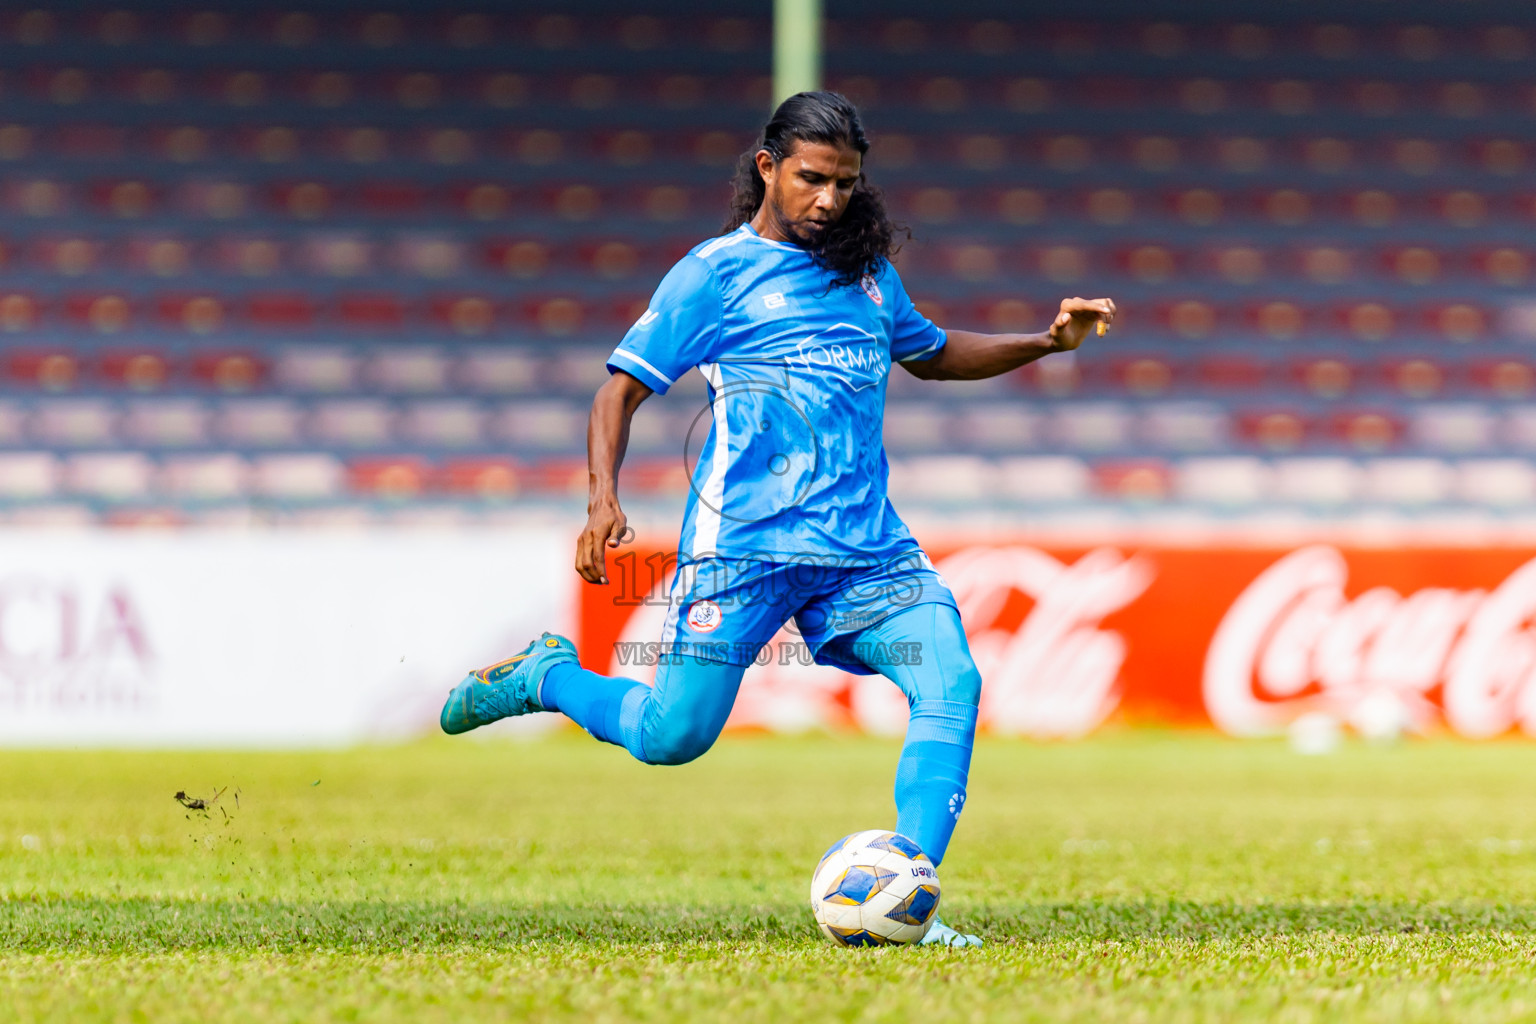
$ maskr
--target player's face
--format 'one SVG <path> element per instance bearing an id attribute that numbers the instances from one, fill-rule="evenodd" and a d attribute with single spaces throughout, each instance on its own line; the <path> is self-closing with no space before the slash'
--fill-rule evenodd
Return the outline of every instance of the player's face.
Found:
<path id="1" fill-rule="evenodd" d="M 802 141 L 775 165 L 765 150 L 758 153 L 759 168 L 765 183 L 765 211 L 771 226 L 787 240 L 808 248 L 816 248 L 830 229 L 843 215 L 861 172 L 862 156 L 855 148 L 824 143 Z"/>

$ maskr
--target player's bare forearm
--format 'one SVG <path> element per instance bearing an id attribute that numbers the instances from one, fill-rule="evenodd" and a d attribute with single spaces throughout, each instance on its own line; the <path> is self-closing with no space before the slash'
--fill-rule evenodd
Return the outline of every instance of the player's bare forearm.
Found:
<path id="1" fill-rule="evenodd" d="M 948 329 L 946 345 L 933 358 L 901 363 L 909 372 L 923 380 L 977 380 L 1005 374 L 1051 353 L 1075 350 L 1096 324 L 1110 325 L 1115 317 L 1115 304 L 1110 298 L 1089 300 L 1075 298 L 1063 300 L 1057 317 L 1046 331 L 1035 334 L 986 334 Z"/>
<path id="2" fill-rule="evenodd" d="M 626 539 L 628 524 L 618 499 L 617 476 L 626 450 L 632 418 L 639 406 L 652 392 L 648 386 L 626 373 L 616 372 L 599 389 L 593 403 L 588 426 L 588 453 L 589 479 L 588 522 L 578 539 L 575 566 L 582 578 L 592 583 L 606 583 L 606 547 L 616 547 Z"/>

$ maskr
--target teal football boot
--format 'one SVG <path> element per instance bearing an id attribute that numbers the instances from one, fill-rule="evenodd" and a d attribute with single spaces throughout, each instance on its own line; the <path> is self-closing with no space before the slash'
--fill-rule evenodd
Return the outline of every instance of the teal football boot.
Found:
<path id="1" fill-rule="evenodd" d="M 980 937 L 960 932 L 946 925 L 940 919 L 935 919 L 926 934 L 920 941 L 919 945 L 942 945 L 956 947 L 980 946 L 984 943 Z"/>
<path id="2" fill-rule="evenodd" d="M 507 717 L 523 715 L 544 710 L 537 702 L 538 689 L 545 675 L 552 666 L 564 662 L 578 662 L 576 646 L 565 637 L 545 632 L 516 655 L 503 661 L 470 673 L 450 694 L 441 712 L 440 725 L 445 733 L 459 734 Z"/>

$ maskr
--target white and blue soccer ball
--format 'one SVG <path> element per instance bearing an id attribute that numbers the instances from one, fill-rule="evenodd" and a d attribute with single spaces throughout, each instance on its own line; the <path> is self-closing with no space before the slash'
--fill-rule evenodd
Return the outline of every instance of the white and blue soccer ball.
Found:
<path id="1" fill-rule="evenodd" d="M 935 865 L 913 840 L 889 830 L 867 830 L 841 838 L 824 853 L 813 874 L 810 897 L 814 917 L 822 932 L 839 945 L 868 946 L 913 943 L 924 937 L 936 918 L 941 889 Z"/>

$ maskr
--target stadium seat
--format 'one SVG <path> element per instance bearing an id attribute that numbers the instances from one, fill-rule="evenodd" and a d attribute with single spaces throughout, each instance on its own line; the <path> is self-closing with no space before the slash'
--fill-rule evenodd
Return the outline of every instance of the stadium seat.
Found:
<path id="1" fill-rule="evenodd" d="M 112 403 L 100 399 L 84 398 L 56 399 L 42 405 L 34 412 L 31 422 L 31 434 L 38 441 L 45 444 L 75 447 L 108 446 L 116 440 L 118 413 Z"/>
<path id="2" fill-rule="evenodd" d="M 21 500 L 49 498 L 58 493 L 62 485 L 63 469 L 55 455 L 45 452 L 12 451 L 0 453 L 0 498 L 8 500 Z"/>
<path id="3" fill-rule="evenodd" d="M 407 499 L 423 495 L 433 484 L 433 467 L 423 459 L 403 456 L 390 458 L 369 458 L 353 460 L 348 467 L 348 481 L 352 492 L 390 499 Z"/>
<path id="4" fill-rule="evenodd" d="M 272 375 L 275 381 L 284 388 L 302 392 L 339 392 L 353 390 L 359 380 L 361 360 L 351 352 L 339 347 L 287 348 L 277 353 Z"/>
<path id="5" fill-rule="evenodd" d="M 951 434 L 951 414 L 945 406 L 933 403 L 908 402 L 884 420 L 884 440 L 888 450 L 894 455 L 918 451 L 931 451 L 945 447 L 945 441 Z"/>
<path id="6" fill-rule="evenodd" d="M 78 357 L 70 352 L 54 349 L 38 349 L 16 348 L 7 353 L 5 361 L 6 375 L 11 381 L 55 392 L 68 390 L 75 385 L 80 375 L 80 363 Z"/>
<path id="7" fill-rule="evenodd" d="M 1220 450 L 1231 443 L 1232 426 L 1228 413 L 1216 403 L 1197 401 L 1161 402 L 1148 405 L 1143 415 L 1139 433 L 1145 442 L 1161 450 L 1172 452 L 1196 452 Z"/>
<path id="8" fill-rule="evenodd" d="M 454 385 L 470 391 L 491 394 L 517 394 L 533 392 L 538 385 L 542 360 L 529 352 L 512 348 L 467 350 L 458 358 L 453 376 Z"/>
<path id="9" fill-rule="evenodd" d="M 493 436 L 510 444 L 544 450 L 575 449 L 584 444 L 586 423 L 584 411 L 568 403 L 545 400 L 517 401 L 504 405 L 494 418 Z"/>
<path id="10" fill-rule="evenodd" d="M 1507 506 L 1528 505 L 1536 500 L 1536 470 L 1528 461 L 1520 459 L 1482 459 L 1462 461 L 1454 469 L 1453 494 L 1464 501 L 1480 505 Z"/>
<path id="11" fill-rule="evenodd" d="M 1450 465 L 1436 459 L 1418 458 L 1384 458 L 1368 460 L 1363 464 L 1361 478 L 1362 495 L 1365 499 L 1400 505 L 1419 505 L 1443 502 L 1451 496 L 1454 479 Z"/>
<path id="12" fill-rule="evenodd" d="M 488 498 L 507 498 L 517 494 L 520 486 L 519 468 L 513 460 L 502 458 L 462 458 L 445 461 L 441 471 L 440 480 L 442 489 L 448 494 Z"/>
<path id="13" fill-rule="evenodd" d="M 256 447 L 290 447 L 299 444 L 303 434 L 303 411 L 297 403 L 285 398 L 243 398 L 227 400 L 221 404 L 215 416 L 214 430 L 218 437 L 232 445 Z"/>
<path id="14" fill-rule="evenodd" d="M 1168 497 L 1172 490 L 1172 470 L 1168 463 L 1153 459 L 1124 460 L 1106 461 L 1093 465 L 1092 474 L 1096 492 L 1107 497 L 1130 502 L 1145 502 L 1160 501 Z"/>
<path id="15" fill-rule="evenodd" d="M 146 455 L 136 452 L 113 452 L 109 453 L 85 453 L 68 456 L 64 461 L 63 479 L 65 489 L 73 495 L 116 501 L 148 498 L 154 491 L 155 466 Z"/>
<path id="16" fill-rule="evenodd" d="M 1268 496 L 1270 474 L 1268 466 L 1259 458 L 1232 456 L 1230 457 L 1185 459 L 1176 466 L 1172 492 L 1182 500 L 1220 505 L 1258 504 Z"/>
<path id="17" fill-rule="evenodd" d="M 328 454 L 281 454 L 255 457 L 252 462 L 251 486 L 254 493 L 264 497 L 280 499 L 309 500 L 339 497 L 346 492 L 346 469 L 338 459 Z"/>
<path id="18" fill-rule="evenodd" d="M 1048 432 L 1052 441 L 1070 450 L 1091 452 L 1117 449 L 1127 445 L 1134 436 L 1134 413 L 1124 404 L 1107 402 L 1097 403 L 1075 402 L 1058 405 L 1048 413 Z"/>
<path id="19" fill-rule="evenodd" d="M 247 392 L 262 385 L 269 375 L 270 367 L 264 358 L 251 352 L 213 350 L 196 352 L 191 358 L 191 375 L 194 380 L 224 392 L 233 393 Z"/>
<path id="20" fill-rule="evenodd" d="M 485 432 L 485 414 L 477 403 L 459 400 L 417 401 L 407 406 L 400 417 L 399 432 L 402 439 L 424 445 L 443 448 L 463 448 L 481 443 Z"/>
<path id="21" fill-rule="evenodd" d="M 1358 466 L 1348 459 L 1323 457 L 1293 457 L 1276 459 L 1272 467 L 1271 496 L 1277 500 L 1312 505 L 1337 506 L 1346 504 L 1356 499 L 1360 491 L 1360 472 Z"/>
<path id="22" fill-rule="evenodd" d="M 393 439 L 395 415 L 389 404 L 381 400 L 359 398 L 316 402 L 308 421 L 306 432 L 309 438 L 320 445 L 345 448 L 375 448 L 383 445 Z"/>
<path id="23" fill-rule="evenodd" d="M 246 460 L 235 454 L 223 453 L 196 456 L 183 455 L 168 457 L 161 465 L 158 478 L 158 490 L 168 496 L 203 501 L 241 498 L 248 495 L 251 485 L 251 467 Z"/>
<path id="24" fill-rule="evenodd" d="M 123 440 L 151 447 L 187 447 L 205 444 L 212 438 L 211 414 L 203 402 L 193 399 L 162 399 L 139 399 L 129 403 L 123 413 L 120 427 Z"/>
<path id="25" fill-rule="evenodd" d="M 945 503 L 972 502 L 987 499 L 991 492 L 992 466 L 987 460 L 975 456 L 950 455 L 941 456 L 897 458 L 892 460 L 889 484 L 889 491 L 894 499 L 929 500 Z"/>

